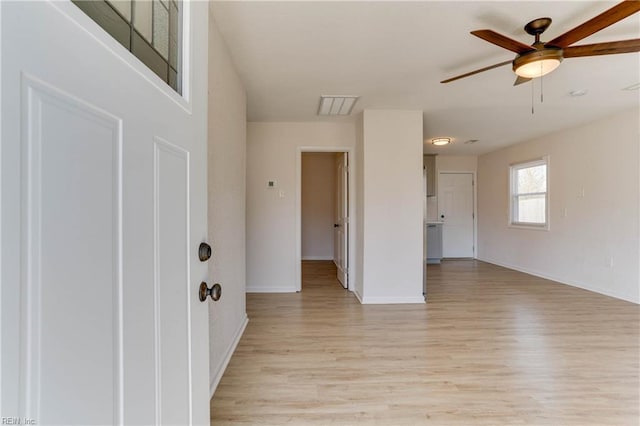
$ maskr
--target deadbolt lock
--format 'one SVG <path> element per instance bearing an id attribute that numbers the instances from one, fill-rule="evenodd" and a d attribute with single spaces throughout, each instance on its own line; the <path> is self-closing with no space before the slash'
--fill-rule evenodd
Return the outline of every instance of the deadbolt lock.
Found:
<path id="1" fill-rule="evenodd" d="M 205 242 L 201 242 L 198 250 L 199 260 L 203 262 L 209 260 L 212 254 L 212 250 L 210 245 Z"/>

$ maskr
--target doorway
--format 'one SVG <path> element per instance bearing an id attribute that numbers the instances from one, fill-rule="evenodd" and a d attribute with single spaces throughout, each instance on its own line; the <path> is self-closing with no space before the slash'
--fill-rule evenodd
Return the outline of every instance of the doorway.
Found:
<path id="1" fill-rule="evenodd" d="M 474 225 L 475 221 L 474 204 L 474 187 L 475 181 L 473 173 L 458 173 L 440 172 L 438 178 L 438 219 L 443 222 L 442 239 L 443 244 L 442 251 L 443 258 L 473 258 L 475 249 L 474 238 Z"/>
<path id="2" fill-rule="evenodd" d="M 350 242 L 352 230 L 350 219 L 350 199 L 352 195 L 350 189 L 349 150 L 333 150 L 301 149 L 298 158 L 298 234 L 299 238 L 298 257 L 296 262 L 297 272 L 298 291 L 302 290 L 302 273 L 301 262 L 329 262 L 335 269 L 334 276 L 343 288 L 349 289 L 351 280 L 349 266 L 351 247 Z"/>

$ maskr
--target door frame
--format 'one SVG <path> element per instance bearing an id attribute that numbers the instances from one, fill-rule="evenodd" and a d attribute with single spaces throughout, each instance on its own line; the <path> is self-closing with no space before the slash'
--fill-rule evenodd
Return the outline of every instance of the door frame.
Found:
<path id="1" fill-rule="evenodd" d="M 473 208 L 473 254 L 473 259 L 478 259 L 477 246 L 478 248 L 477 239 L 477 223 L 478 219 L 477 208 L 477 182 L 477 172 L 475 171 L 454 170 L 450 171 L 446 170 L 438 170 L 436 179 L 437 195 L 437 200 L 436 205 L 437 213 L 439 213 L 440 193 L 441 195 L 440 184 L 440 174 L 472 174 L 472 194 L 473 198 L 472 202 Z M 437 219 L 440 220 L 439 214 L 437 214 Z"/>
<path id="2" fill-rule="evenodd" d="M 320 153 L 346 153 L 348 157 L 349 177 L 348 183 L 349 193 L 348 197 L 349 231 L 347 236 L 349 249 L 347 254 L 349 267 L 347 272 L 348 278 L 348 291 L 354 291 L 353 283 L 355 283 L 355 269 L 352 264 L 355 259 L 356 250 L 355 247 L 355 204 L 356 200 L 355 195 L 355 179 L 354 148 L 346 146 L 298 146 L 296 153 L 296 187 L 295 194 L 296 198 L 295 203 L 295 235 L 296 241 L 295 248 L 295 275 L 294 280 L 296 292 L 300 292 L 302 288 L 301 265 L 302 257 L 301 253 L 302 239 L 302 153 L 311 153 L 315 152 Z"/>

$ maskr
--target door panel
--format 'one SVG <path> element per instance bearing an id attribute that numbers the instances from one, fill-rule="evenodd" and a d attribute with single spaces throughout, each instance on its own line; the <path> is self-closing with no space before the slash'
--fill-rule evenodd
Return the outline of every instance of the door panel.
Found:
<path id="1" fill-rule="evenodd" d="M 190 77 L 191 99 L 187 103 L 70 2 L 0 2 L 1 99 L 0 204 L 1 358 L 1 404 L 3 416 L 33 419 L 39 424 L 208 424 L 208 304 L 198 302 L 197 287 L 206 277 L 206 264 L 197 259 L 197 246 L 206 236 L 206 56 L 207 4 L 197 2 L 184 6 L 191 33 Z"/>
<path id="2" fill-rule="evenodd" d="M 122 347 L 121 316 L 121 232 L 119 212 L 121 203 L 120 180 L 121 156 L 120 121 L 47 86 L 25 77 L 23 81 L 23 173 L 22 198 L 25 202 L 22 211 L 22 245 L 25 250 L 22 309 L 25 314 L 21 334 L 26 337 L 21 358 L 27 360 L 23 370 L 23 389 L 26 412 L 39 413 L 36 418 L 46 418 L 52 423 L 65 423 L 64 413 L 73 412 L 89 424 L 119 421 L 121 416 L 122 370 L 120 355 Z M 63 392 L 59 392 L 61 382 L 75 389 L 92 387 L 92 394 L 82 393 L 72 400 Z M 90 384 L 93 380 L 111 385 L 93 388 Z M 91 303 L 78 303 L 83 295 L 90 296 Z M 99 292 L 100 297 L 91 297 L 91 291 Z"/>
<path id="3" fill-rule="evenodd" d="M 154 309 L 157 320 L 155 330 L 156 347 L 157 405 L 159 423 L 168 424 L 190 424 L 190 385 L 191 361 L 189 357 L 189 317 L 190 307 L 189 288 L 175 284 L 189 281 L 189 260 L 186 254 L 190 245 L 187 231 L 189 223 L 188 189 L 189 161 L 188 152 L 157 137 L 154 144 L 155 194 L 154 210 L 155 224 L 155 254 Z"/>
<path id="4" fill-rule="evenodd" d="M 348 288 L 348 237 L 349 233 L 348 206 L 348 153 L 336 153 L 336 187 L 335 191 L 336 201 L 335 223 L 334 232 L 335 262 L 337 266 L 337 277 L 344 288 Z"/>
<path id="5" fill-rule="evenodd" d="M 443 257 L 456 258 L 474 257 L 474 232 L 473 173 L 440 173 L 438 181 L 438 201 L 439 217 L 443 222 Z"/>

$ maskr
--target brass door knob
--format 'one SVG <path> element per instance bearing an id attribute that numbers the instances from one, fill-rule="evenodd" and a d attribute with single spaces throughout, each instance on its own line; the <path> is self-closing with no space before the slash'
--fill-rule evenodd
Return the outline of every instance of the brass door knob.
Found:
<path id="1" fill-rule="evenodd" d="M 221 284 L 216 283 L 209 289 L 206 282 L 201 282 L 199 289 L 199 301 L 204 302 L 208 295 L 214 301 L 218 301 L 221 297 Z"/>

